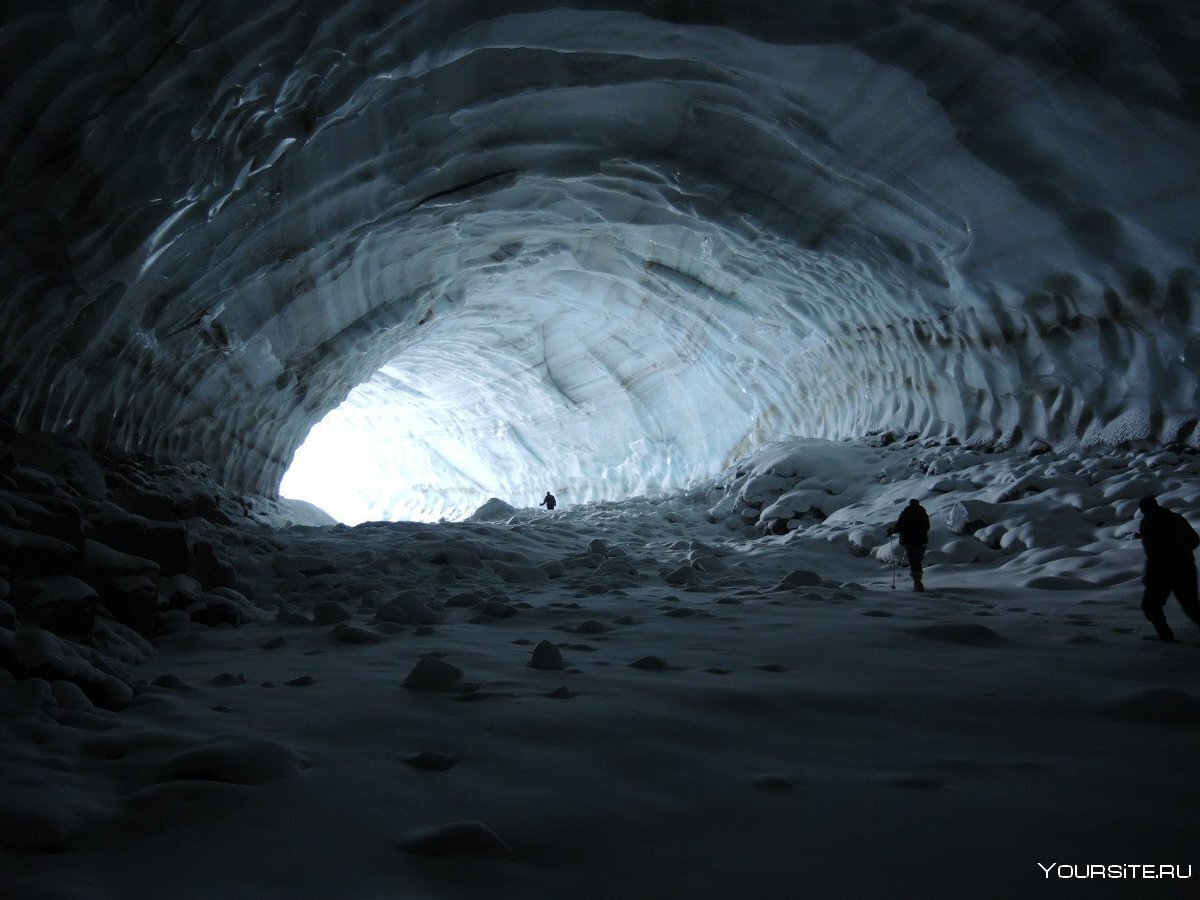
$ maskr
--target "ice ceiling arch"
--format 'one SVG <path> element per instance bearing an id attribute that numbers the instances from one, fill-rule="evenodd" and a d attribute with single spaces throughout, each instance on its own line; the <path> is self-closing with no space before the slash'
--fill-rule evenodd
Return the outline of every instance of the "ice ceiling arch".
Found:
<path id="1" fill-rule="evenodd" d="M 517 502 L 533 502 L 545 486 L 570 487 L 573 499 L 682 481 L 762 439 L 789 433 L 838 436 L 886 426 L 966 438 L 1192 439 L 1197 407 L 1200 89 L 1193 57 L 1200 26 L 1190 5 L 1171 2 L 582 2 L 192 3 L 10 2 L 0 11 L 3 355 L 0 413 L 20 428 L 71 428 L 93 443 L 206 462 L 228 484 L 272 492 L 304 435 L 356 387 L 402 412 L 455 493 L 486 469 Z"/>

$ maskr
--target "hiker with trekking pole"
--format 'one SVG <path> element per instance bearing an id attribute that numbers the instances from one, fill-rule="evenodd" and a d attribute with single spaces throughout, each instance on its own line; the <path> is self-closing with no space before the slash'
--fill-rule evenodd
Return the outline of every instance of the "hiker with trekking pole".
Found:
<path id="1" fill-rule="evenodd" d="M 920 592 L 924 591 L 922 563 L 930 529 L 930 522 L 926 511 L 916 499 L 910 499 L 908 504 L 900 514 L 895 523 L 888 528 L 887 535 L 898 535 L 899 541 L 908 557 L 914 590 Z M 893 575 L 892 587 L 895 588 L 895 574 L 896 566 L 895 549 L 893 544 L 892 549 Z"/>

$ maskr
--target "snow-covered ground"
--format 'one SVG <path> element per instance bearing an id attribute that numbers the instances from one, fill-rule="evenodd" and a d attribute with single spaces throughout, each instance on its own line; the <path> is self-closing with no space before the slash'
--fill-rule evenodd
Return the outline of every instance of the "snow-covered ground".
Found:
<path id="1" fill-rule="evenodd" d="M 180 608 L 161 616 L 151 656 L 126 628 L 127 663 L 107 643 L 110 668 L 134 689 L 127 709 L 100 709 L 67 681 L 0 675 L 0 896 L 18 898 L 915 897 L 1110 896 L 1181 896 L 1192 880 L 1125 878 L 1073 886 L 1038 865 L 1195 865 L 1200 789 L 1194 775 L 1200 720 L 1198 631 L 1173 600 L 1166 610 L 1181 642 L 1160 644 L 1139 611 L 1141 548 L 1133 538 L 1137 498 L 1148 493 L 1193 518 L 1200 503 L 1200 455 L 1142 448 L 1064 453 L 930 446 L 885 435 L 859 443 L 775 443 L 726 473 L 709 491 L 522 511 L 504 521 L 275 528 L 259 522 L 187 520 L 192 539 L 209 540 L 237 574 L 220 596 L 240 609 L 241 626 L 202 627 Z M 910 496 L 921 499 L 934 522 L 923 595 L 914 593 L 903 569 L 894 580 L 886 528 Z M 47 657 L 67 655 L 68 642 L 22 624 L 3 646 L 38 632 Z M 160 596 L 190 588 L 179 576 L 160 582 Z"/>

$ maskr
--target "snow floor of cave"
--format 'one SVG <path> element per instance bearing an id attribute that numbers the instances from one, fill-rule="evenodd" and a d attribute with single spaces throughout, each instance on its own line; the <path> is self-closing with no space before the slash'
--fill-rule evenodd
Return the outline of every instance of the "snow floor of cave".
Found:
<path id="1" fill-rule="evenodd" d="M 931 563 L 920 595 L 876 553 L 858 557 L 822 522 L 785 536 L 747 537 L 710 522 L 707 503 L 681 496 L 519 514 L 515 523 L 401 524 L 245 533 L 211 526 L 260 600 L 278 595 L 302 611 L 323 597 L 341 597 L 348 609 L 369 589 L 445 600 L 470 590 L 511 605 L 512 617 L 477 620 L 479 609 L 447 608 L 443 623 L 360 645 L 334 639 L 336 627 L 265 621 L 231 629 L 192 628 L 157 640 L 159 654 L 136 673 L 148 683 L 170 674 L 176 687 L 145 687 L 124 713 L 64 713 L 56 724 L 15 716 L 1 722 L 9 796 L 26 800 L 29 827 L 72 834 L 62 853 L 0 851 L 0 877 L 9 897 L 70 898 L 1052 896 L 1063 888 L 1036 864 L 1195 863 L 1199 634 L 1172 599 L 1167 611 L 1181 641 L 1157 643 L 1138 609 L 1140 552 L 1128 519 L 1097 543 L 1095 534 L 1061 532 L 1062 554 L 1032 550 L 983 563 Z M 484 822 L 512 851 L 422 855 L 401 846 L 423 830 L 461 821 Z M 577 557 L 599 538 L 638 572 L 627 577 L 569 565 L 557 579 L 521 580 L 538 563 Z M 407 690 L 402 684 L 424 654 L 437 654 L 464 672 L 458 691 Z M 865 493 L 861 509 L 881 528 L 898 509 L 870 498 L 914 493 L 938 479 L 920 474 Z M 277 558 L 327 560 L 336 572 L 310 578 L 274 574 Z M 724 568 L 679 587 L 663 577 L 698 554 Z M 542 639 L 558 644 L 567 668 L 551 672 L 526 665 Z M 1130 896 L 1164 896 L 1188 883 L 1126 881 L 1107 885 Z M 1190 512 L 1200 478 L 1179 476 L 1162 486 Z M 1098 503 L 1131 473 L 1122 465 L 1083 489 Z M 429 750 L 458 760 L 443 772 L 413 767 L 404 760 Z M 935 497 L 933 550 L 958 553 Z M 793 570 L 818 572 L 821 583 L 799 587 L 780 582 Z M 985 458 L 978 470 L 1026 462 L 1015 454 Z M 472 558 L 507 561 L 509 582 Z M 660 671 L 630 665 L 651 655 L 668 664 Z M 358 609 L 351 623 L 364 627 L 373 613 Z"/>

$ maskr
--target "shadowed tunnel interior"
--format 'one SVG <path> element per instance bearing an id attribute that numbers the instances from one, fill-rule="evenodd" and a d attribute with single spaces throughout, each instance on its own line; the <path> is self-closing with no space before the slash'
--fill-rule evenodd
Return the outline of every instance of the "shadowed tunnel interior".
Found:
<path id="1" fill-rule="evenodd" d="M 1195 9 L 1175 2 L 799 2 L 277 2 L 9 2 L 0 13 L 0 414 L 14 429 L 72 431 L 91 445 L 207 464 L 226 486 L 272 494 L 316 422 L 353 439 L 309 464 L 357 472 L 363 517 L 464 515 L 492 494 L 531 505 L 551 485 L 569 502 L 679 487 L 778 435 L 844 437 L 883 427 L 968 441 L 1114 442 L 1133 438 L 1193 442 L 1197 408 L 1200 98 Z"/>

